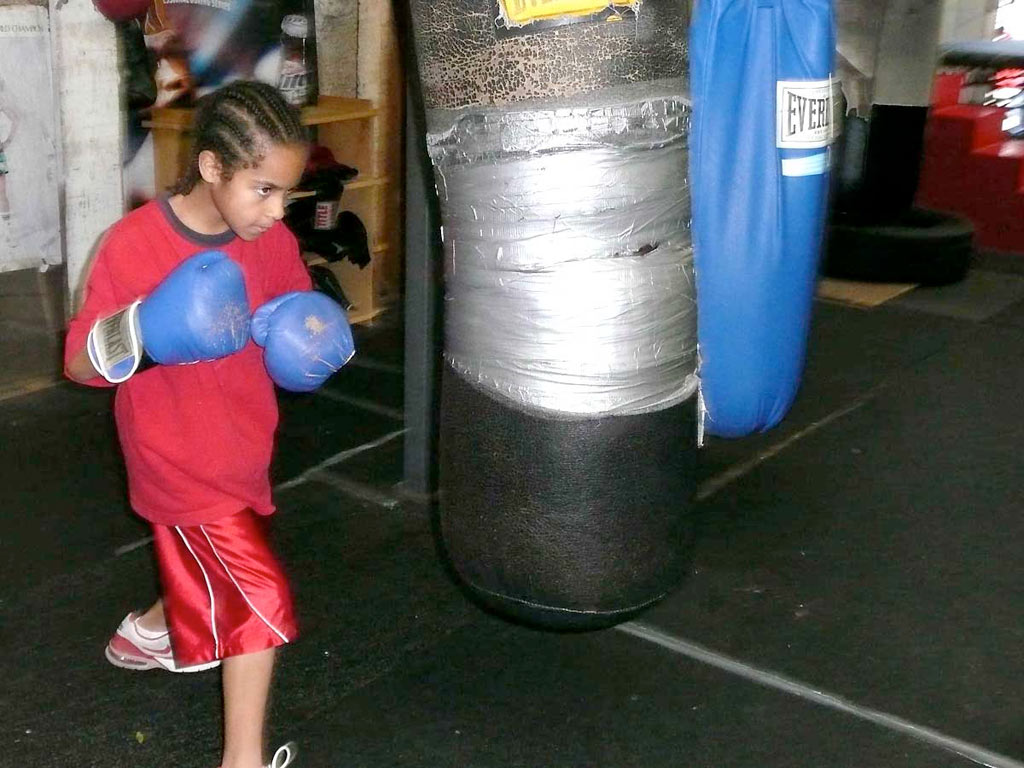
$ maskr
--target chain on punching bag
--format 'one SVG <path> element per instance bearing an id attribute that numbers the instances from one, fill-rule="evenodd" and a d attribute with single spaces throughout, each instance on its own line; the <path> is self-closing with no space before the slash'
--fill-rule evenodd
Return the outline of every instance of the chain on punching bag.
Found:
<path id="1" fill-rule="evenodd" d="M 450 561 L 469 590 L 482 602 L 510 616 L 546 626 L 592 628 L 622 620 L 660 599 L 675 586 L 688 561 L 695 457 L 696 325 L 688 182 L 687 3 L 683 0 L 645 0 L 615 6 L 586 0 L 411 0 L 413 29 L 443 227 L 445 356 L 440 412 L 440 532 Z"/>
<path id="2" fill-rule="evenodd" d="M 707 432 L 736 438 L 776 426 L 791 406 L 802 375 L 813 295 L 822 246 L 829 182 L 830 146 L 838 123 L 833 115 L 835 32 L 831 0 L 698 0 L 691 32 L 691 54 L 694 114 L 691 148 L 691 179 L 693 187 L 693 231 L 699 314 L 700 380 Z"/>

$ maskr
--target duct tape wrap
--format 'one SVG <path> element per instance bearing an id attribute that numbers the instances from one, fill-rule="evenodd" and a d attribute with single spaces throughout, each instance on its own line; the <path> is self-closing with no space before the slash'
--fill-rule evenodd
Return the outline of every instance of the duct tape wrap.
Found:
<path id="1" fill-rule="evenodd" d="M 691 246 L 687 145 L 691 107 L 683 98 L 662 98 L 624 105 L 511 112 L 475 112 L 459 116 L 448 130 L 427 134 L 444 215 L 445 299 L 445 355 L 449 364 L 472 384 L 508 398 L 521 407 L 562 418 L 634 414 L 662 409 L 683 401 L 696 391 L 696 309 Z"/>

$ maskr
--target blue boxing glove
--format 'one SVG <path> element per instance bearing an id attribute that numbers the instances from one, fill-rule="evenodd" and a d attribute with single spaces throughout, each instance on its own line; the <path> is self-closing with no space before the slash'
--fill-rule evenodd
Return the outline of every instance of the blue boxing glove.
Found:
<path id="1" fill-rule="evenodd" d="M 221 251 L 204 251 L 182 262 L 145 298 L 94 324 L 87 339 L 87 351 L 94 368 L 111 383 L 123 382 L 136 372 L 145 358 L 160 364 L 183 364 L 217 359 L 241 350 L 249 339 L 249 308 L 242 269 Z"/>
<path id="2" fill-rule="evenodd" d="M 318 388 L 334 373 L 350 360 L 355 352 L 353 337 L 345 312 L 338 304 L 324 294 L 314 291 L 285 293 L 258 307 L 252 316 L 251 329 L 253 341 L 264 348 L 264 362 L 270 376 L 279 387 L 296 392 L 309 392 Z"/>

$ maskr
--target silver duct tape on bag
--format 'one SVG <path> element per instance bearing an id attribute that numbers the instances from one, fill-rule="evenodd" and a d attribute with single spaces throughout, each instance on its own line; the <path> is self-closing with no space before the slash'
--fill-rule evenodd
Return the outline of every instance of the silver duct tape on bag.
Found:
<path id="1" fill-rule="evenodd" d="M 471 383 L 512 399 L 519 406 L 563 417 L 635 414 L 670 407 L 696 392 L 696 312 L 691 243 L 687 145 L 690 107 L 683 99 L 660 99 L 625 105 L 507 113 L 495 112 L 464 114 L 446 131 L 427 134 L 444 217 L 445 293 L 445 356 L 450 365 Z"/>

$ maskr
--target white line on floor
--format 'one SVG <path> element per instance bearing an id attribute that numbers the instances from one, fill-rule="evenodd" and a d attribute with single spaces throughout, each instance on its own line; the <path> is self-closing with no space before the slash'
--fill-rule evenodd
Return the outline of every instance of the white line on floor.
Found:
<path id="1" fill-rule="evenodd" d="M 757 683 L 854 716 L 891 730 L 898 731 L 924 742 L 959 755 L 989 768 L 1024 768 L 1024 763 L 885 712 L 856 704 L 842 697 L 805 684 L 777 673 L 750 665 L 694 643 L 673 636 L 641 622 L 629 622 L 618 625 L 616 629 L 667 649 L 673 652 Z"/>
<path id="2" fill-rule="evenodd" d="M 60 378 L 56 377 L 47 376 L 23 380 L 7 384 L 0 384 L 0 401 L 16 398 L 60 385 L 65 382 Z"/>
<path id="3" fill-rule="evenodd" d="M 404 434 L 405 429 L 389 433 L 375 440 L 341 452 L 307 469 L 295 478 L 281 483 L 274 487 L 275 491 L 285 490 L 310 480 L 325 480 L 319 476 L 325 468 L 342 462 L 356 455 L 383 445 Z M 151 543 L 154 537 L 149 536 L 114 549 L 115 556 L 121 556 Z M 393 499 L 385 494 L 380 494 L 371 498 L 363 487 L 363 496 L 359 497 L 385 506 L 393 506 L 399 503 L 397 499 Z"/>
<path id="4" fill-rule="evenodd" d="M 309 468 L 294 478 L 283 482 L 274 487 L 274 491 L 281 491 L 295 486 L 307 481 L 314 474 L 328 467 L 342 462 L 356 455 L 381 446 L 405 434 L 407 430 L 403 429 L 394 431 L 368 443 L 340 452 Z"/>
<path id="5" fill-rule="evenodd" d="M 115 556 L 121 556 L 149 544 L 153 541 L 153 536 L 148 536 L 117 548 L 114 552 Z"/>
<path id="6" fill-rule="evenodd" d="M 308 480 L 322 483 L 340 490 L 348 496 L 388 509 L 392 509 L 399 506 L 400 502 L 397 498 L 381 491 L 377 488 L 369 484 L 360 482 L 329 472 L 320 470 L 310 474 Z"/>
<path id="7" fill-rule="evenodd" d="M 848 405 L 833 412 L 762 451 L 750 459 L 735 465 L 702 483 L 696 493 L 696 500 L 703 501 L 737 480 L 745 476 L 763 462 L 775 456 L 795 443 L 842 417 L 858 409 L 876 397 L 878 393 L 887 384 L 883 383 L 874 387 Z"/>
<path id="8" fill-rule="evenodd" d="M 401 410 L 381 405 L 373 401 L 350 396 L 324 388 L 315 392 L 316 396 L 351 405 L 365 411 L 388 417 L 398 421 L 404 421 L 404 414 Z"/>

